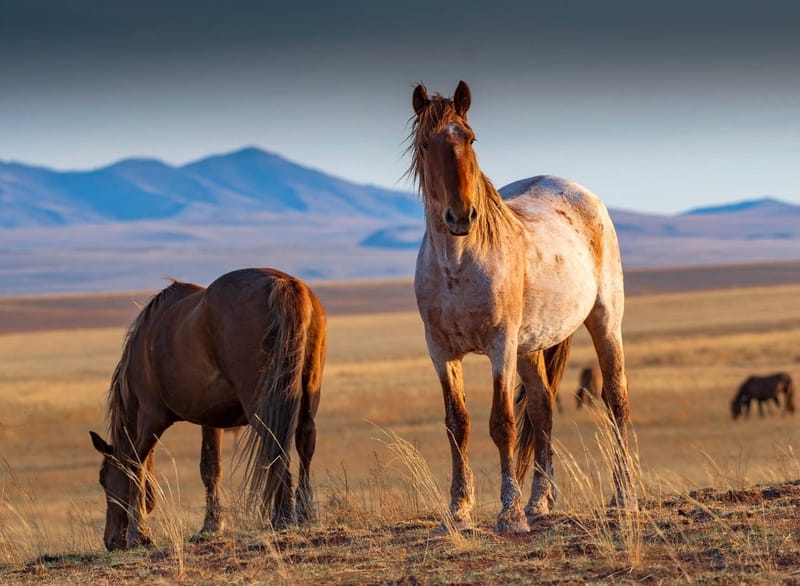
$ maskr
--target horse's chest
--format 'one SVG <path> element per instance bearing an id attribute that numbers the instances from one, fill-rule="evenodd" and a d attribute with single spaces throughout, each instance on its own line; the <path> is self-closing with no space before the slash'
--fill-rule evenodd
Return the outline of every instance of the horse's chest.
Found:
<path id="1" fill-rule="evenodd" d="M 445 274 L 436 286 L 427 291 L 418 292 L 418 301 L 423 319 L 426 323 L 434 342 L 459 353 L 484 352 L 491 339 L 502 314 L 502 303 L 496 292 L 471 280 Z"/>

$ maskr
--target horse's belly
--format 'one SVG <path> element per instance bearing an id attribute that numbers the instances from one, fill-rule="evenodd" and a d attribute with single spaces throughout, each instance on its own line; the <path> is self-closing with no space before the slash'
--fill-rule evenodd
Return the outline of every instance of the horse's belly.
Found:
<path id="1" fill-rule="evenodd" d="M 164 391 L 164 402 L 169 409 L 182 420 L 201 425 L 209 425 L 215 427 L 229 427 L 245 423 L 244 411 L 235 391 L 227 380 L 217 371 L 205 371 L 201 368 L 185 374 L 174 385 L 169 385 Z"/>
<path id="2" fill-rule="evenodd" d="M 546 300 L 540 298 L 536 301 L 527 304 L 520 327 L 518 338 L 520 351 L 533 351 L 551 347 L 559 343 L 571 335 L 584 323 L 596 301 L 596 292 L 588 289 L 582 292 L 573 290 L 571 295 L 549 295 Z"/>

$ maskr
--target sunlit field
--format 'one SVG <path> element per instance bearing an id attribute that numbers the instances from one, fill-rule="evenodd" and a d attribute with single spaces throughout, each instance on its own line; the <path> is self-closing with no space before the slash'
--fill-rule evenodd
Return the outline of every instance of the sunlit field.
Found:
<path id="1" fill-rule="evenodd" d="M 741 490 L 754 485 L 800 479 L 800 413 L 790 417 L 773 406 L 762 419 L 755 409 L 748 419 L 732 421 L 729 404 L 740 382 L 749 375 L 786 371 L 800 380 L 800 285 L 634 296 L 628 298 L 624 328 L 635 454 L 638 459 L 642 494 L 650 499 L 710 487 L 720 490 Z M 446 503 L 451 462 L 444 427 L 441 394 L 425 348 L 421 321 L 415 312 L 330 315 L 328 356 L 318 423 L 317 453 L 312 464 L 320 526 L 359 528 L 423 519 Z M 117 327 L 0 334 L 0 563 L 12 568 L 48 553 L 101 552 L 105 505 L 97 477 L 100 458 L 89 443 L 89 429 L 105 433 L 105 392 L 119 354 L 125 330 Z M 608 474 L 602 463 L 597 408 L 576 409 L 573 395 L 580 368 L 594 360 L 589 338 L 583 330 L 577 335 L 559 396 L 564 410 L 556 415 L 553 434 L 557 447 L 555 480 L 560 490 L 558 509 L 568 511 L 582 506 L 587 488 L 579 483 L 584 474 L 600 496 L 610 495 Z M 153 520 L 179 516 L 178 540 L 200 529 L 204 500 L 199 473 L 200 430 L 190 424 L 179 424 L 168 430 L 157 451 L 157 469 L 163 494 Z M 472 418 L 470 456 L 475 475 L 478 525 L 489 531 L 499 510 L 498 457 L 488 432 L 491 387 L 488 359 L 474 355 L 465 362 L 467 402 Z M 431 474 L 432 491 L 413 490 L 416 480 L 410 472 L 409 459 L 398 452 L 398 444 L 416 451 Z M 239 485 L 232 469 L 233 438 L 225 436 L 225 499 L 235 517 Z"/>

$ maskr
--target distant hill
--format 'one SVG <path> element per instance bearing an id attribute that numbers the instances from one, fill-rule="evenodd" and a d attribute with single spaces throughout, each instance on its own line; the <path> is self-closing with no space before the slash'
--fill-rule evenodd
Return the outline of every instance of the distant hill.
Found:
<path id="1" fill-rule="evenodd" d="M 759 199 L 749 200 L 728 204 L 706 207 L 695 208 L 685 212 L 681 215 L 716 215 L 732 213 L 744 213 L 742 212 L 761 214 L 787 213 L 792 214 L 797 214 L 800 208 L 772 197 L 767 196 Z"/>
<path id="2" fill-rule="evenodd" d="M 409 277 L 413 272 L 417 248 L 424 232 L 423 211 L 418 195 L 354 183 L 303 166 L 257 148 L 250 147 L 175 167 L 153 159 L 129 159 L 95 170 L 62 172 L 35 166 L 0 162 L 0 295 L 125 290 L 161 289 L 167 276 L 206 284 L 228 270 L 248 266 L 275 266 L 310 280 L 336 280 Z M 656 267 L 800 260 L 800 208 L 770 196 L 718 206 L 698 208 L 672 216 L 611 209 L 626 267 Z"/>
<path id="3" fill-rule="evenodd" d="M 9 228 L 121 221 L 125 222 L 186 217 L 192 219 L 229 217 L 254 211 L 287 212 L 392 218 L 420 216 L 420 204 L 413 194 L 352 183 L 293 163 L 277 155 L 251 147 L 227 154 L 213 156 L 179 167 L 174 167 L 154 159 L 128 159 L 96 170 L 62 172 L 14 163 L 0 163 L 0 226 Z"/>

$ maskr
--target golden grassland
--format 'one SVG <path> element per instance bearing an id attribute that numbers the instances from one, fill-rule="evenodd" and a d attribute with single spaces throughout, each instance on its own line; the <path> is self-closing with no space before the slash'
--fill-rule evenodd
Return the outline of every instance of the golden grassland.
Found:
<path id="1" fill-rule="evenodd" d="M 478 530 L 470 535 L 432 535 L 446 505 L 450 467 L 440 392 L 424 344 L 421 321 L 415 312 L 333 315 L 329 319 L 329 351 L 318 423 L 318 448 L 312 467 L 320 522 L 312 528 L 278 533 L 259 531 L 240 513 L 237 474 L 230 474 L 232 439 L 226 438 L 226 501 L 229 505 L 229 531 L 217 540 L 193 545 L 187 539 L 201 524 L 204 501 L 198 469 L 200 435 L 198 427 L 178 423 L 166 433 L 157 453 L 161 499 L 152 519 L 158 542 L 155 549 L 105 554 L 102 543 L 105 503 L 96 478 L 100 459 L 89 443 L 88 429 L 105 431 L 103 398 L 122 345 L 124 328 L 46 330 L 0 334 L 0 581 L 78 583 L 90 577 L 92 582 L 194 583 L 425 582 L 497 583 L 503 581 L 676 581 L 700 578 L 718 582 L 795 580 L 800 546 L 800 521 L 786 527 L 771 518 L 800 517 L 800 459 L 800 420 L 773 410 L 765 417 L 732 422 L 728 405 L 739 383 L 748 375 L 787 371 L 800 380 L 800 285 L 629 296 L 626 309 L 625 342 L 642 511 L 633 519 L 604 509 L 610 494 L 602 419 L 597 409 L 576 410 L 572 395 L 580 368 L 592 360 L 591 344 L 583 330 L 577 335 L 561 391 L 562 413 L 556 415 L 558 513 L 528 536 L 500 537 L 490 531 L 499 508 L 498 458 L 488 433 L 491 385 L 487 359 L 475 356 L 465 362 L 467 401 L 473 421 L 470 454 L 476 482 Z M 763 490 L 778 491 L 771 501 Z"/>

